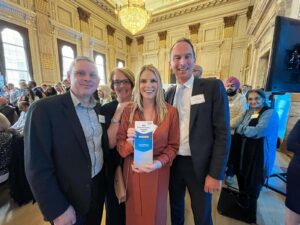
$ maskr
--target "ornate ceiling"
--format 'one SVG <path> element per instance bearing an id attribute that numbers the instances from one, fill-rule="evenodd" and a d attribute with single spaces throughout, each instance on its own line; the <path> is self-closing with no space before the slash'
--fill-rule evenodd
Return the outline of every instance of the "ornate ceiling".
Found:
<path id="1" fill-rule="evenodd" d="M 152 11 L 151 22 L 149 23 L 154 23 L 159 22 L 176 17 L 182 15 L 195 12 L 204 9 L 222 5 L 230 2 L 243 1 L 250 1 L 248 0 L 145 0 L 146 9 Z M 116 4 L 123 5 L 126 0 L 90 0 L 95 3 L 105 11 L 112 16 L 116 18 L 115 11 Z"/>

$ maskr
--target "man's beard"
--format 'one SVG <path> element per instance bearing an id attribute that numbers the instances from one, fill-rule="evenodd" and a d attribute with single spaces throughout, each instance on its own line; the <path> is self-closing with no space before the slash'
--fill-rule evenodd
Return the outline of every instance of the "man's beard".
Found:
<path id="1" fill-rule="evenodd" d="M 232 97 L 232 96 L 236 95 L 237 91 L 238 90 L 234 90 L 234 91 L 231 89 L 227 89 L 226 91 L 228 96 Z"/>

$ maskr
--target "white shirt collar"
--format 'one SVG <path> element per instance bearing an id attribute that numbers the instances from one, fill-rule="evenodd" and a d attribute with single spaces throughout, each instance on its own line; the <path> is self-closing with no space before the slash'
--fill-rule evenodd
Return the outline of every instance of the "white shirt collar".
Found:
<path id="1" fill-rule="evenodd" d="M 72 91 L 71 89 L 70 92 L 70 93 L 72 101 L 74 105 L 74 107 L 79 106 L 77 105 L 81 106 L 84 106 L 84 104 L 76 97 Z M 96 106 L 96 102 L 94 98 L 92 96 L 90 102 L 90 103 L 88 107 L 94 108 Z"/>
<path id="2" fill-rule="evenodd" d="M 194 78 L 193 74 L 184 84 L 181 84 L 177 83 L 178 88 L 179 87 L 184 86 L 188 88 L 192 88 L 193 86 Z"/>

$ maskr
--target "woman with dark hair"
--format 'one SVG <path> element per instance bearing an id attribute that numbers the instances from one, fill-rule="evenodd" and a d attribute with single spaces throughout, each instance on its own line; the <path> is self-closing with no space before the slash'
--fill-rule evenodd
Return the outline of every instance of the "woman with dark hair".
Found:
<path id="1" fill-rule="evenodd" d="M 57 92 L 55 88 L 51 86 L 48 86 L 45 93 L 47 97 L 53 96 L 57 95 Z"/>
<path id="2" fill-rule="evenodd" d="M 298 120 L 289 135 L 287 139 L 287 149 L 293 152 L 294 156 L 290 162 L 287 173 L 287 194 L 285 203 L 287 208 L 286 219 L 286 225 L 296 225 L 300 224 L 300 194 L 299 190 L 300 184 L 300 132 L 300 120 Z"/>
<path id="3" fill-rule="evenodd" d="M 266 101 L 267 101 L 265 93 L 260 89 L 256 89 L 247 91 L 246 97 L 249 108 L 246 113 L 241 124 L 237 127 L 234 135 L 232 141 L 231 157 L 234 164 L 234 169 L 236 173 L 240 193 L 249 197 L 257 200 L 262 187 L 267 176 L 269 176 L 272 170 L 275 161 L 276 149 L 276 144 L 278 136 L 278 121 L 279 119 L 276 111 L 267 106 Z"/>
<path id="4" fill-rule="evenodd" d="M 110 102 L 104 105 L 100 109 L 100 122 L 105 124 L 108 130 L 108 134 L 110 138 L 110 159 L 107 163 L 108 167 L 107 178 L 108 188 L 107 186 L 106 207 L 106 225 L 125 225 L 125 207 L 124 203 L 119 204 L 114 189 L 114 179 L 115 173 L 117 166 L 121 163 L 121 158 L 115 147 L 116 145 L 116 138 L 117 132 L 119 128 L 121 116 L 125 107 L 130 103 L 132 97 L 132 93 L 134 86 L 135 78 L 133 73 L 127 68 L 115 68 L 110 75 L 110 81 L 111 85 L 110 88 L 116 93 L 117 99 Z"/>

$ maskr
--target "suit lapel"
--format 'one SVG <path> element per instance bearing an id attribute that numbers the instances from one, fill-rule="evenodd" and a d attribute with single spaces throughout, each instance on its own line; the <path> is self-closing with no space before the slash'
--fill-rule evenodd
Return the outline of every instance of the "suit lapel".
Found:
<path id="1" fill-rule="evenodd" d="M 194 79 L 193 89 L 192 92 L 192 96 L 197 96 L 195 95 L 203 94 L 203 90 L 201 82 L 201 79 Z M 195 119 L 198 114 L 197 112 L 199 107 L 199 104 L 193 104 L 192 106 L 191 104 L 190 115 L 190 121 L 189 130 L 191 133 L 191 129 Z"/>
<path id="2" fill-rule="evenodd" d="M 176 91 L 176 87 L 178 86 L 174 86 L 170 88 L 170 91 L 169 89 L 166 95 L 166 100 L 169 104 L 173 105 L 175 95 Z"/>
<path id="3" fill-rule="evenodd" d="M 90 160 L 90 157 L 88 148 L 83 130 L 78 117 L 75 110 L 74 105 L 71 98 L 70 93 L 69 91 L 68 93 L 64 95 L 63 101 L 64 107 L 64 111 L 65 117 L 68 123 L 70 128 L 71 128 L 70 132 L 73 132 L 77 139 L 79 144 L 80 145 L 83 152 L 87 159 Z"/>

